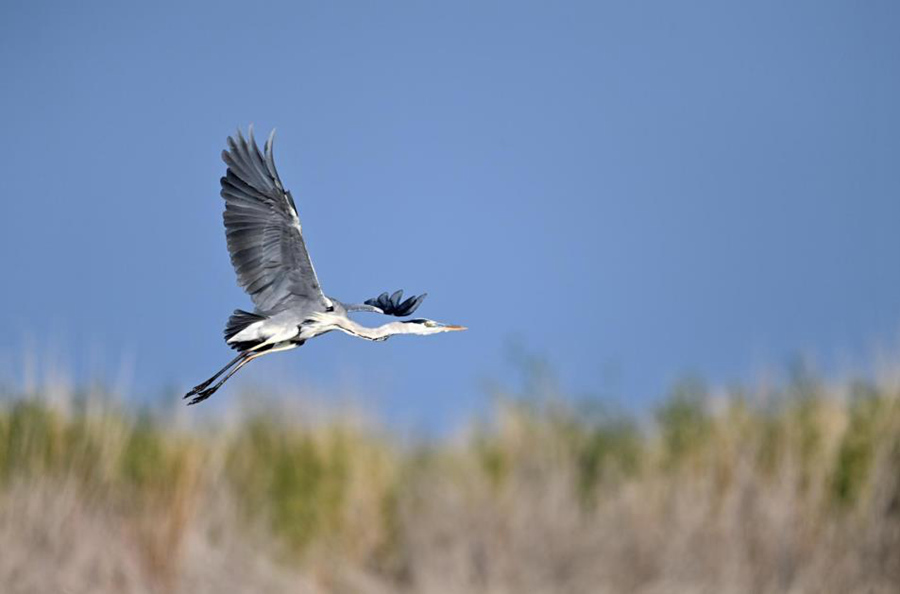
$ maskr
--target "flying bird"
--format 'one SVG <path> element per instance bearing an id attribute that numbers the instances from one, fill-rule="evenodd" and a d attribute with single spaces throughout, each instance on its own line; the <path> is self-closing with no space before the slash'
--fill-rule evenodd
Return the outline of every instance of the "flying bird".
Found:
<path id="1" fill-rule="evenodd" d="M 334 330 L 371 341 L 382 341 L 399 334 L 427 335 L 467 329 L 463 326 L 446 324 L 423 318 L 396 320 L 374 327 L 363 326 L 348 316 L 352 312 L 369 312 L 396 317 L 406 317 L 415 312 L 427 294 L 403 298 L 402 289 L 389 295 L 385 292 L 360 304 L 347 304 L 324 294 L 306 247 L 298 214 L 293 197 L 284 187 L 275 167 L 273 149 L 274 129 L 261 152 L 254 138 L 251 126 L 246 140 L 240 130 L 227 140 L 228 148 L 221 153 L 228 170 L 221 180 L 221 195 L 225 202 L 224 219 L 228 251 L 240 285 L 249 295 L 255 307 L 253 312 L 236 309 L 227 322 L 224 332 L 226 343 L 238 352 L 237 356 L 210 378 L 192 389 L 183 397 L 192 405 L 207 399 L 233 375 L 252 360 L 267 354 L 295 349 L 311 339 Z"/>

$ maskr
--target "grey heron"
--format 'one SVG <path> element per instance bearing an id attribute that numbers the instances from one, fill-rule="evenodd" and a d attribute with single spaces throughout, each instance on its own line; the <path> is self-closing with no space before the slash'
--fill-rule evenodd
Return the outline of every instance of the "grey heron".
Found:
<path id="1" fill-rule="evenodd" d="M 229 137 L 222 158 L 228 168 L 221 180 L 221 195 L 225 202 L 224 219 L 228 251 L 240 285 L 249 295 L 255 307 L 254 313 L 236 309 L 227 322 L 224 332 L 226 343 L 238 352 L 237 356 L 210 378 L 194 388 L 184 396 L 192 405 L 207 399 L 241 368 L 258 357 L 299 347 L 310 339 L 335 330 L 371 341 L 383 341 L 396 334 L 427 335 L 467 329 L 462 326 L 442 323 L 422 318 L 393 321 L 374 327 L 363 326 L 349 317 L 350 312 L 370 312 L 397 317 L 409 317 L 425 299 L 426 293 L 402 300 L 402 290 L 389 295 L 385 292 L 360 304 L 346 304 L 323 293 L 305 244 L 298 214 L 293 197 L 284 187 L 275 167 L 273 149 L 274 129 L 260 152 L 250 126 L 247 140 L 239 129 L 235 137 Z"/>

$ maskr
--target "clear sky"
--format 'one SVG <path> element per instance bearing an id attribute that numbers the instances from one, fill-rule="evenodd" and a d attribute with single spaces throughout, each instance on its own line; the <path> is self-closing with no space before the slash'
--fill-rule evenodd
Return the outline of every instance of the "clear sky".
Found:
<path id="1" fill-rule="evenodd" d="M 419 314 L 472 328 L 469 332 L 372 344 L 341 335 L 325 336 L 294 352 L 254 362 L 242 382 L 296 385 L 324 392 L 366 392 L 373 410 L 398 422 L 442 426 L 484 407 L 483 380 L 516 377 L 507 352 L 511 343 L 548 358 L 566 389 L 630 406 L 654 400 L 684 372 L 699 371 L 718 384 L 747 378 L 798 353 L 809 353 L 828 371 L 863 363 L 878 345 L 896 345 L 900 323 L 900 8 L 895 1 L 815 2 L 392 2 L 180 3 L 4 2 L 0 11 L 0 70 L 4 141 L 0 147 L 0 349 L 3 374 L 21 374 L 23 347 L 64 360 L 76 377 L 133 363 L 134 391 L 152 399 L 195 384 L 231 357 L 220 332 L 231 309 L 251 305 L 236 284 L 225 249 L 218 184 L 225 136 L 252 122 L 260 135 L 277 126 L 276 152 L 281 176 L 296 198 L 312 257 L 327 293 L 350 302 L 398 288 L 431 294 Z M 216 400 L 234 398 L 234 388 L 216 394 Z"/>

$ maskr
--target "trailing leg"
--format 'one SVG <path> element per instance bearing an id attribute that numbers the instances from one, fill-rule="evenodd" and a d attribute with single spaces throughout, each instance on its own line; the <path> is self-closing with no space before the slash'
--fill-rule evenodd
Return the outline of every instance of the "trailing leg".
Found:
<path id="1" fill-rule="evenodd" d="M 297 343 L 282 343 L 281 345 L 262 349 L 257 352 L 245 351 L 239 358 L 239 363 L 212 387 L 206 387 L 198 391 L 193 399 L 186 404 L 191 405 L 199 403 L 208 398 L 220 388 L 232 376 L 245 365 L 254 359 L 267 354 L 283 351 L 290 350 L 300 345 Z"/>
<path id="2" fill-rule="evenodd" d="M 241 359 L 249 356 L 250 352 L 245 351 L 239 354 L 225 366 L 207 380 L 196 386 L 182 398 L 187 398 L 196 394 L 208 387 L 209 385 Z"/>

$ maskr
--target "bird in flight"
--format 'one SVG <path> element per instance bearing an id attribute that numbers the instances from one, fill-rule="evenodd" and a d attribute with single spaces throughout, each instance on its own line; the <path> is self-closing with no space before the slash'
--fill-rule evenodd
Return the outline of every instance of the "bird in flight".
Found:
<path id="1" fill-rule="evenodd" d="M 385 292 L 360 304 L 346 304 L 323 293 L 304 241 L 298 213 L 291 193 L 284 188 L 275 166 L 273 151 L 274 129 L 261 152 L 254 138 L 252 125 L 246 140 L 241 132 L 227 139 L 228 149 L 223 151 L 222 158 L 227 166 L 226 176 L 221 178 L 221 195 L 225 202 L 224 223 L 229 254 L 240 286 L 248 293 L 255 306 L 254 313 L 236 309 L 227 322 L 224 332 L 226 343 L 238 352 L 237 356 L 210 378 L 192 389 L 183 397 L 192 405 L 207 399 L 241 368 L 258 357 L 299 347 L 312 338 L 336 330 L 371 341 L 383 341 L 392 336 L 403 334 L 425 335 L 464 330 L 463 326 L 446 324 L 423 318 L 415 318 L 393 321 L 374 327 L 363 326 L 349 317 L 350 312 L 370 312 L 397 317 L 409 317 L 425 299 L 425 294 L 402 299 L 402 290 L 389 295 Z"/>

